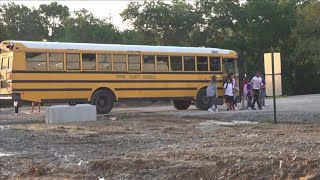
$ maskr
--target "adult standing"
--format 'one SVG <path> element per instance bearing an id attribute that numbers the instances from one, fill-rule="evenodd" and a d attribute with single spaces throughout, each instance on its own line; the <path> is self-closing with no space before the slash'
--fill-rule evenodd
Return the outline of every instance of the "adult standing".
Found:
<path id="1" fill-rule="evenodd" d="M 254 108 L 256 101 L 258 106 L 258 107 L 261 111 L 262 108 L 260 102 L 260 92 L 262 81 L 261 75 L 259 71 L 257 71 L 256 74 L 257 75 L 253 77 L 251 83 L 252 81 L 253 86 L 254 96 L 253 102 L 251 106 L 252 111 L 253 110 L 257 110 Z"/>

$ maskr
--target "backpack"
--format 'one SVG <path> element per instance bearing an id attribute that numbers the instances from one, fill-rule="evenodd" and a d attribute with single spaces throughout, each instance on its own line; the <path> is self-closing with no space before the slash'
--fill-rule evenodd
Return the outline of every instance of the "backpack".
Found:
<path id="1" fill-rule="evenodd" d="M 226 82 L 228 84 L 227 80 L 228 80 L 227 76 L 224 80 L 223 78 L 223 88 Z M 227 84 L 227 86 L 228 86 L 228 85 Z"/>
<path id="2" fill-rule="evenodd" d="M 208 87 L 207 85 L 206 91 L 206 95 L 209 96 L 213 96 L 213 94 L 212 83 L 210 83 Z"/>
<path id="3" fill-rule="evenodd" d="M 248 95 L 247 82 L 243 87 L 243 91 L 244 95 Z"/>
<path id="4" fill-rule="evenodd" d="M 223 86 L 224 90 L 224 94 L 225 96 L 225 92 L 228 87 L 229 83 L 226 81 L 227 82 L 224 82 Z M 226 83 L 226 88 L 225 86 Z"/>

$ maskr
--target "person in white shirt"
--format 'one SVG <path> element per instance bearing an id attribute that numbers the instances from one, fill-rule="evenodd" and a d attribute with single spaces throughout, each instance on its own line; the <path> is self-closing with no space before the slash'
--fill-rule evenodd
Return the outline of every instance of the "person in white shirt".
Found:
<path id="1" fill-rule="evenodd" d="M 227 110 L 230 111 L 228 110 L 232 109 L 234 100 L 233 88 L 233 84 L 229 78 L 227 78 L 227 82 L 224 83 L 224 94 L 227 105 Z"/>
<path id="2" fill-rule="evenodd" d="M 20 105 L 18 100 L 14 100 L 15 114 L 16 115 L 18 115 L 19 111 L 18 113 L 19 109 L 19 105 Z"/>
<path id="3" fill-rule="evenodd" d="M 260 92 L 262 81 L 261 75 L 260 72 L 257 71 L 256 74 L 257 75 L 253 77 L 252 81 L 251 81 L 253 85 L 254 97 L 253 102 L 251 106 L 252 111 L 253 110 L 257 110 L 254 107 L 255 103 L 257 102 L 258 107 L 261 111 L 262 108 L 260 102 Z"/>

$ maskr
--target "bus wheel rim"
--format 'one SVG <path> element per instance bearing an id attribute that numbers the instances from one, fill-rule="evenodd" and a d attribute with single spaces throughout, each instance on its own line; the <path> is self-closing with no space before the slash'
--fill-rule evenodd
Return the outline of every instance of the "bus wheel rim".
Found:
<path id="1" fill-rule="evenodd" d="M 98 102 L 98 105 L 103 107 L 104 105 L 105 107 L 106 101 L 105 97 L 101 97 Z"/>

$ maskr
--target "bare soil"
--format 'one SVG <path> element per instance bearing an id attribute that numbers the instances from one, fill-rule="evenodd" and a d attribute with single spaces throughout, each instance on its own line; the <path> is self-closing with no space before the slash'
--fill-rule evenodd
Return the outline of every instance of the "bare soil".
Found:
<path id="1" fill-rule="evenodd" d="M 286 97 L 277 99 L 278 105 L 278 124 L 272 124 L 273 111 L 271 98 L 267 100 L 267 107 L 260 111 L 237 111 L 227 112 L 221 105 L 219 113 L 212 113 L 197 110 L 193 107 L 186 111 L 177 111 L 167 104 L 163 105 L 130 108 L 125 105 L 120 105 L 107 115 L 98 115 L 98 121 L 94 122 L 50 125 L 44 123 L 45 113 L 29 113 L 30 107 L 22 107 L 20 115 L 14 117 L 12 108 L 0 109 L 0 179 L 116 179 L 260 179 L 296 179 L 310 175 L 320 175 L 320 114 L 319 109 L 320 95 L 304 96 Z"/>

